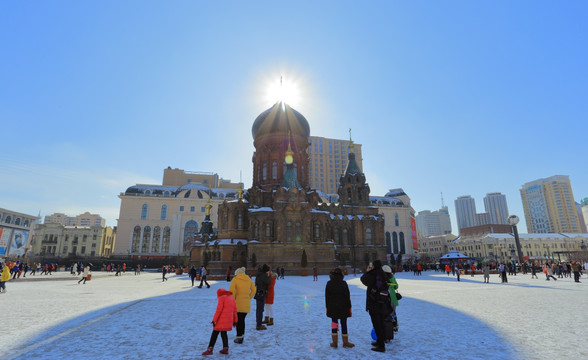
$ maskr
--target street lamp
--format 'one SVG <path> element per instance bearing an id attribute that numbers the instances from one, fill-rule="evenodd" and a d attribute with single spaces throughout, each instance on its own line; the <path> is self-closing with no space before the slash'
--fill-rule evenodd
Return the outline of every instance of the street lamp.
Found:
<path id="1" fill-rule="evenodd" d="M 519 220 L 518 216 L 514 215 L 510 215 L 508 218 L 508 222 L 512 227 L 515 239 L 516 246 L 518 255 L 518 259 L 519 263 L 522 263 L 523 259 L 523 254 L 522 250 L 518 233 L 517 227 L 516 225 L 518 224 Z"/>

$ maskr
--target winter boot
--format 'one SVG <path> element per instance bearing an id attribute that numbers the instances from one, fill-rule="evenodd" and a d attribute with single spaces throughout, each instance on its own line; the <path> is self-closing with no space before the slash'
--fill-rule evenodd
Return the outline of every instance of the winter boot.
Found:
<path id="1" fill-rule="evenodd" d="M 336 333 L 331 333 L 332 339 L 332 343 L 330 345 L 331 347 L 336 348 L 338 347 L 338 334 Z"/>
<path id="2" fill-rule="evenodd" d="M 274 325 L 273 318 L 270 317 L 268 322 L 267 323 L 268 326 L 270 326 Z"/>
<path id="3" fill-rule="evenodd" d="M 257 330 L 266 330 L 267 328 L 266 326 L 262 325 L 261 326 L 257 326 L 256 329 Z"/>
<path id="4" fill-rule="evenodd" d="M 212 355 L 213 353 L 213 348 L 211 347 L 209 347 L 206 351 L 201 354 L 204 355 Z"/>
<path id="5" fill-rule="evenodd" d="M 234 339 L 234 343 L 241 344 L 243 343 L 243 336 L 238 336 Z"/>
<path id="6" fill-rule="evenodd" d="M 269 316 L 265 316 L 264 321 L 263 319 L 262 324 L 268 324 L 269 320 Z"/>
<path id="7" fill-rule="evenodd" d="M 349 342 L 348 339 L 348 334 L 342 334 L 342 340 L 344 349 L 345 348 L 353 348 L 355 346 L 354 344 Z"/>
<path id="8" fill-rule="evenodd" d="M 229 349 L 228 347 L 224 347 L 223 349 L 218 352 L 221 354 L 227 354 L 229 353 Z"/>

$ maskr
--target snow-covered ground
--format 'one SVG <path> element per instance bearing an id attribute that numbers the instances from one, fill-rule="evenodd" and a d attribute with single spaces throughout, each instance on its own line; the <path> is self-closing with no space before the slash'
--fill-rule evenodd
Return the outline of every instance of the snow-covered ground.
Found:
<path id="1" fill-rule="evenodd" d="M 418 278 L 408 273 L 397 274 L 402 299 L 398 311 L 400 329 L 383 354 L 370 351 L 371 323 L 365 309 L 365 289 L 357 278 L 346 276 L 353 302 L 353 316 L 348 322 L 351 342 L 356 344 L 354 349 L 330 348 L 330 320 L 325 316 L 324 291 L 328 276 L 320 276 L 318 282 L 313 282 L 311 277 L 289 277 L 276 283 L 275 324 L 264 331 L 255 331 L 255 303 L 246 319 L 245 342 L 241 345 L 234 344 L 235 330 L 229 333 L 229 356 L 218 354 L 223 345 L 219 336 L 212 358 L 255 359 L 356 359 L 369 357 L 376 359 L 588 359 L 588 280 L 584 275 L 581 283 L 574 283 L 571 278 L 548 281 L 540 273 L 538 280 L 525 275 L 510 276 L 508 284 L 500 284 L 497 275 L 491 275 L 491 284 L 484 284 L 481 276 L 463 276 L 459 283 L 455 277 L 429 271 Z M 94 271 L 93 279 L 85 284 L 77 284 L 77 278 L 64 273 L 31 277 L 7 283 L 8 292 L 0 295 L 0 359 L 199 359 L 207 346 L 212 328 L 211 321 L 216 305 L 216 288 L 229 288 L 226 281 L 211 282 L 211 289 L 192 287 L 187 275 L 170 275 L 167 282 L 161 282 L 161 274 L 144 272 L 137 276 L 127 273 L 120 277 Z"/>

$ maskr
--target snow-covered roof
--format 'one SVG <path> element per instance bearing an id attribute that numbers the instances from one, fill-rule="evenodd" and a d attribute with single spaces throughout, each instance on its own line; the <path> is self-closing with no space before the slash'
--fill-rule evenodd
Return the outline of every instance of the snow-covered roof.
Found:
<path id="1" fill-rule="evenodd" d="M 274 212 L 275 210 L 273 208 L 269 207 L 261 207 L 257 208 L 249 208 L 248 211 L 251 212 Z"/>

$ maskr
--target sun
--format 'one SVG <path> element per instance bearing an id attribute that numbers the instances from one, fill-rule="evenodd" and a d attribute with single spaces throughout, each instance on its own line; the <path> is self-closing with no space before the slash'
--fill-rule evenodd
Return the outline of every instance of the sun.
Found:
<path id="1" fill-rule="evenodd" d="M 295 107 L 300 104 L 301 99 L 299 85 L 294 79 L 290 79 L 283 75 L 277 78 L 266 82 L 264 98 L 267 103 L 271 104 L 282 101 L 291 106 Z"/>

